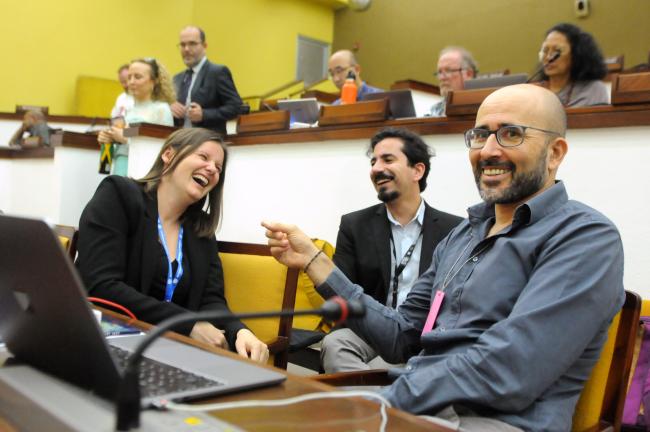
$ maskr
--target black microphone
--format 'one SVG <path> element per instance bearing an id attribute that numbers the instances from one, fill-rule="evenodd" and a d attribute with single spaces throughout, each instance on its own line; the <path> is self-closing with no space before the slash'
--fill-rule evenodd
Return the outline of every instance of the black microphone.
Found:
<path id="1" fill-rule="evenodd" d="M 163 334 L 179 325 L 187 322 L 213 320 L 229 321 L 241 319 L 277 317 L 289 316 L 318 315 L 341 324 L 349 317 L 361 317 L 365 315 L 365 306 L 359 301 L 355 300 L 347 301 L 340 297 L 333 297 L 323 303 L 322 308 L 302 310 L 288 310 L 265 312 L 235 314 L 231 312 L 215 311 L 193 312 L 183 313 L 165 320 L 146 334 L 143 339 L 128 358 L 124 373 L 119 385 L 116 399 L 117 419 L 116 431 L 127 431 L 140 426 L 140 412 L 141 406 L 139 382 L 139 366 L 145 350 L 157 339 Z"/>
<path id="2" fill-rule="evenodd" d="M 526 83 L 530 83 L 542 73 L 544 68 L 545 67 L 550 64 L 554 62 L 561 56 L 562 52 L 560 51 L 555 51 L 551 57 L 546 63 L 542 63 L 535 72 L 526 82 Z"/>

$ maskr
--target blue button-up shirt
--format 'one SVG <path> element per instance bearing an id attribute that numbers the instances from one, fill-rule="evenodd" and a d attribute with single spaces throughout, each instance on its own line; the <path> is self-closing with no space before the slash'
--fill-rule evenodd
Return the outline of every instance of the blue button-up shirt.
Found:
<path id="1" fill-rule="evenodd" d="M 335 293 L 349 299 L 361 299 L 367 308 L 366 318 L 348 321 L 348 326 L 367 340 L 385 360 L 394 363 L 408 361 L 405 368 L 392 370 L 395 381 L 382 392 L 394 406 L 416 414 L 433 414 L 450 405 L 468 408 L 479 415 L 495 418 L 525 430 L 570 431 L 575 404 L 606 339 L 609 324 L 624 302 L 622 244 L 616 227 L 604 216 L 588 206 L 568 199 L 563 183 L 558 183 L 518 207 L 511 226 L 494 236 L 486 237 L 494 221 L 494 207 L 480 204 L 468 209 L 469 217 L 450 233 L 436 248 L 431 266 L 415 284 L 405 302 L 395 311 L 364 295 L 361 288 L 351 283 L 336 269 L 319 289 L 326 297 Z M 445 297 L 434 329 L 421 336 L 435 290 L 444 290 Z"/>

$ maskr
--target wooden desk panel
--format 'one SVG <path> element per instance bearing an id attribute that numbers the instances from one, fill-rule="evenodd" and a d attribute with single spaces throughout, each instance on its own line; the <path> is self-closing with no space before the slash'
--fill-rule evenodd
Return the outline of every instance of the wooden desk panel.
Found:
<path id="1" fill-rule="evenodd" d="M 405 127 L 421 135 L 432 135 L 459 134 L 474 126 L 475 115 L 436 118 L 430 117 L 409 119 L 391 120 L 380 123 L 364 123 L 352 125 L 329 126 L 262 133 L 245 133 L 228 136 L 228 140 L 235 146 L 263 144 L 296 143 L 314 142 L 334 140 L 368 139 L 385 126 Z M 569 129 L 581 129 L 615 127 L 640 126 L 650 125 L 650 104 L 637 104 L 639 105 L 603 106 L 567 109 L 567 114 Z"/>

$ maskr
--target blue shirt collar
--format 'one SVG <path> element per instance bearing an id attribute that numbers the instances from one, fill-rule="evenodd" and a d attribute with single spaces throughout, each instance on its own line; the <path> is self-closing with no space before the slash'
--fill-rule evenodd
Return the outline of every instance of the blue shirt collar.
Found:
<path id="1" fill-rule="evenodd" d="M 558 180 L 553 186 L 523 203 L 515 210 L 513 221 L 513 226 L 532 224 L 538 221 L 554 211 L 563 205 L 568 201 L 568 196 L 563 182 Z M 481 203 L 467 209 L 469 221 L 472 226 L 476 227 L 489 219 L 494 217 L 494 206 Z"/>

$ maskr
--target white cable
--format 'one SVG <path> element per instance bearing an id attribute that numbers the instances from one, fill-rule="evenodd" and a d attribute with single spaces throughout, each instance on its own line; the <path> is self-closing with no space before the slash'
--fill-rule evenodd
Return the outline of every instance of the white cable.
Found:
<path id="1" fill-rule="evenodd" d="M 391 403 L 378 393 L 367 391 L 337 391 L 333 392 L 319 392 L 306 394 L 290 398 L 274 400 L 253 400 L 196 405 L 180 404 L 169 402 L 160 405 L 163 408 L 182 411 L 199 412 L 214 411 L 241 408 L 264 407 L 273 407 L 290 405 L 312 400 L 330 398 L 364 397 L 372 399 L 378 400 L 380 404 L 381 423 L 379 429 L 380 432 L 384 432 L 387 422 L 386 407 L 391 407 Z"/>

